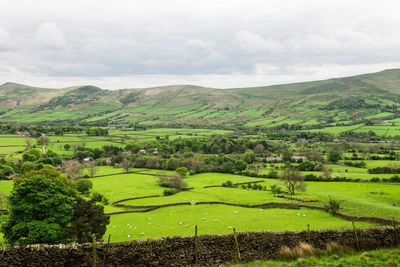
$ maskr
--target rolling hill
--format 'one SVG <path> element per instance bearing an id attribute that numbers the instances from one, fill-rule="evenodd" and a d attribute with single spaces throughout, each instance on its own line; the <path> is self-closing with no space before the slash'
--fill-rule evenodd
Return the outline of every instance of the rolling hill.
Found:
<path id="1" fill-rule="evenodd" d="M 306 127 L 355 124 L 365 120 L 384 119 L 394 119 L 400 116 L 396 108 L 400 103 L 400 69 L 393 69 L 369 74 L 318 81 L 281 85 L 246 88 L 216 89 L 190 85 L 176 85 L 138 89 L 104 90 L 94 86 L 78 86 L 59 89 L 38 88 L 9 82 L 0 86 L 0 120 L 4 122 L 27 123 L 53 123 L 106 125 L 127 123 L 146 126 L 165 126 L 169 125 L 184 126 L 218 125 L 225 127 L 241 126 L 246 127 L 300 127 Z"/>

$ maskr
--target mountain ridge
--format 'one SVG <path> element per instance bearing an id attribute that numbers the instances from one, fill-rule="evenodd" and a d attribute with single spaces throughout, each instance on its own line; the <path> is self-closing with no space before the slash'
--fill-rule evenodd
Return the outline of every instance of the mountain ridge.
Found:
<path id="1" fill-rule="evenodd" d="M 170 85 L 145 88 L 130 88 L 114 90 L 102 89 L 92 85 L 75 86 L 57 89 L 35 87 L 9 82 L 0 85 L 0 121 L 23 123 L 72 123 L 104 125 L 108 123 L 128 123 L 147 126 L 158 125 L 220 125 L 228 126 L 239 125 L 249 127 L 275 127 L 282 124 L 298 124 L 307 125 L 337 123 L 347 124 L 355 120 L 361 120 L 387 111 L 389 116 L 397 116 L 397 107 L 400 103 L 400 69 L 391 69 L 378 72 L 332 79 L 287 84 L 251 87 L 222 89 L 192 85 Z M 332 101 L 343 101 L 344 105 L 331 104 Z M 336 111 L 325 107 L 329 107 L 339 107 Z M 363 100 L 358 102 L 357 97 Z"/>

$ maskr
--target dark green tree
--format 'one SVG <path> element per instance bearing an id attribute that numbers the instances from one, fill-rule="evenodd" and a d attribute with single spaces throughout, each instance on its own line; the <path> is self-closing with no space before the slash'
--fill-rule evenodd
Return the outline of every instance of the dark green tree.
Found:
<path id="1" fill-rule="evenodd" d="M 93 200 L 88 201 L 82 198 L 78 197 L 77 199 L 77 203 L 74 214 L 71 221 L 71 225 L 68 231 L 68 236 L 74 241 L 79 243 L 92 242 L 93 239 L 92 236 L 94 234 L 97 241 L 102 241 L 103 236 L 106 231 L 106 227 L 110 222 L 110 216 L 104 214 L 104 207 L 96 204 L 97 203 Z"/>
<path id="2" fill-rule="evenodd" d="M 241 173 L 245 170 L 247 169 L 247 164 L 246 162 L 242 160 L 239 160 L 235 162 L 234 165 L 235 170 L 239 172 L 240 173 Z"/>
<path id="3" fill-rule="evenodd" d="M 71 221 L 74 211 L 76 203 L 76 191 L 74 190 L 72 182 L 61 176 L 56 170 L 48 169 L 44 169 L 34 172 L 29 172 L 24 176 L 19 178 L 15 181 L 14 186 L 9 198 L 10 214 L 7 220 L 2 226 L 2 231 L 7 242 L 12 245 L 21 245 L 41 243 L 54 244 L 63 243 L 67 243 L 69 239 L 66 233 Z"/>
<path id="4" fill-rule="evenodd" d="M 167 169 L 172 170 L 176 170 L 178 167 L 178 163 L 176 159 L 174 158 L 170 158 L 166 163 L 166 165 Z"/>
<path id="5" fill-rule="evenodd" d="M 335 163 L 342 159 L 341 154 L 338 152 L 333 150 L 329 152 L 328 159 L 329 161 Z"/>

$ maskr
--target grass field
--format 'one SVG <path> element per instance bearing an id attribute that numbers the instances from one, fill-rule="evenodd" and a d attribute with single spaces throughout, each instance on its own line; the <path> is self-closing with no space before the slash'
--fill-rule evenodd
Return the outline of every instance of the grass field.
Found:
<path id="1" fill-rule="evenodd" d="M 218 185 L 228 180 L 234 182 L 252 182 L 258 179 L 229 174 L 205 173 L 191 176 L 185 179 L 192 190 L 165 197 L 160 197 L 131 200 L 122 203 L 130 205 L 156 205 L 181 202 L 189 202 L 194 205 L 162 208 L 146 213 L 134 213 L 111 215 L 111 221 L 106 234 L 112 234 L 113 242 L 135 239 L 155 238 L 170 235 L 189 235 L 193 233 L 193 225 L 199 225 L 199 233 L 228 233 L 233 226 L 240 231 L 255 230 L 301 230 L 309 223 L 314 229 L 332 228 L 337 229 L 348 228 L 352 224 L 320 211 L 276 209 L 257 209 L 233 207 L 222 205 L 195 205 L 198 201 L 219 201 L 243 204 L 258 204 L 268 202 L 296 202 L 274 197 L 270 191 L 254 191 L 249 189 L 216 187 L 210 188 L 202 188 L 207 185 Z M 388 184 L 327 182 L 308 182 L 308 191 L 297 196 L 320 200 L 315 205 L 322 206 L 331 197 L 340 200 L 343 208 L 341 212 L 352 215 L 363 216 L 375 216 L 387 218 L 398 217 L 400 213 L 400 202 L 397 197 L 400 193 L 400 187 Z M 121 199 L 152 195 L 162 195 L 164 188 L 157 186 L 157 177 L 135 173 L 136 174 L 120 174 L 104 177 L 93 178 L 94 190 L 103 194 L 113 202 Z M 105 211 L 110 212 L 121 211 L 125 209 L 107 205 Z M 281 184 L 278 180 L 267 179 L 261 185 Z M 98 175 L 113 172 L 111 167 L 102 167 Z M 156 173 L 158 170 L 140 170 L 145 173 Z M 372 224 L 358 223 L 359 227 L 366 227 Z"/>
<path id="2" fill-rule="evenodd" d="M 137 239 L 157 238 L 169 235 L 193 235 L 193 226 L 198 225 L 200 234 L 216 234 L 229 233 L 234 226 L 238 231 L 265 230 L 303 230 L 309 223 L 313 229 L 341 229 L 351 227 L 351 222 L 340 219 L 322 211 L 305 209 L 297 210 L 272 208 L 268 209 L 235 207 L 223 205 L 195 205 L 200 201 L 217 201 L 241 204 L 259 204 L 269 202 L 295 202 L 295 201 L 277 198 L 269 191 L 260 191 L 247 189 L 218 187 L 204 188 L 209 185 L 218 185 L 229 180 L 233 182 L 251 182 L 259 179 L 229 174 L 205 173 L 186 177 L 188 186 L 194 189 L 186 191 L 173 195 L 127 201 L 122 204 L 135 205 L 156 205 L 189 201 L 192 205 L 163 208 L 144 213 L 132 213 L 111 215 L 111 222 L 108 227 L 106 235 L 111 234 L 113 242 Z M 343 213 L 360 216 L 375 216 L 387 218 L 400 216 L 400 202 L 397 196 L 400 195 L 400 187 L 387 184 L 324 182 L 308 182 L 308 191 L 296 196 L 320 200 L 313 205 L 323 206 L 330 196 L 341 201 Z M 109 198 L 110 203 L 121 199 L 153 195 L 162 195 L 164 189 L 157 184 L 157 177 L 138 173 L 118 174 L 123 170 L 110 167 L 101 167 L 96 175 L 104 175 L 115 174 L 110 176 L 92 178 L 94 190 Z M 12 181 L 0 181 L 0 190 L 9 193 L 12 186 Z M 106 212 L 124 211 L 122 207 L 115 207 L 110 204 L 105 207 Z M 280 184 L 279 180 L 265 179 L 262 185 Z M 159 172 L 156 170 L 139 169 L 135 171 L 149 174 Z M 358 227 L 367 227 L 373 224 L 359 222 Z"/>
<path id="3" fill-rule="evenodd" d="M 363 252 L 355 252 L 331 253 L 330 255 L 319 257 L 312 256 L 308 257 L 301 257 L 293 261 L 277 260 L 272 260 L 242 264 L 220 265 L 227 267 L 237 267 L 241 266 L 252 267 L 287 267 L 310 266 L 327 267 L 325 266 L 338 267 L 354 267 L 352 266 L 375 267 L 381 266 L 394 267 L 399 266 L 400 258 L 400 248 L 396 248 L 392 249 L 383 249 L 376 251 L 375 250 Z"/>
<path id="4" fill-rule="evenodd" d="M 126 131 L 115 129 L 111 129 L 109 132 L 109 136 L 87 136 L 86 133 L 74 134 L 68 133 L 61 136 L 49 136 L 50 141 L 47 148 L 52 150 L 57 153 L 68 154 L 73 154 L 72 150 L 66 151 L 62 148 L 66 144 L 84 145 L 89 148 L 100 148 L 105 145 L 124 146 L 129 143 L 136 142 L 142 143 L 143 142 L 154 141 L 158 137 L 165 138 L 167 135 L 170 140 L 178 138 L 184 138 L 207 137 L 213 135 L 223 135 L 231 133 L 233 131 L 209 129 L 186 129 L 164 128 L 156 128 L 158 129 L 153 129 L 138 131 Z M 26 149 L 25 137 L 17 135 L 3 134 L 5 135 L 0 135 L 0 156 L 6 156 L 15 153 L 22 153 Z M 36 146 L 36 138 L 29 138 L 31 146 Z M 36 147 L 41 149 L 41 145 Z"/>

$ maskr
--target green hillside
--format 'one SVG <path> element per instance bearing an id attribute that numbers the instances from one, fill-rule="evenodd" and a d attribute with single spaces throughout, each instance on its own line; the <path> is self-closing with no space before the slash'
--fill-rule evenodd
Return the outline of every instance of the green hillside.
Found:
<path id="1" fill-rule="evenodd" d="M 32 87 L 13 83 L 6 83 L 0 86 L 0 120 L 6 122 L 29 123 L 41 123 L 46 122 L 63 123 L 95 124 L 100 125 L 128 123 L 146 126 L 217 125 L 228 127 L 290 127 L 295 130 L 301 125 L 302 129 L 335 126 L 345 126 L 379 120 L 396 120 L 400 115 L 397 110 L 400 100 L 400 69 L 369 74 L 318 81 L 260 87 L 224 89 L 207 88 L 193 85 L 179 85 L 137 89 L 103 90 L 94 86 L 79 86 L 61 89 L 49 89 Z"/>

